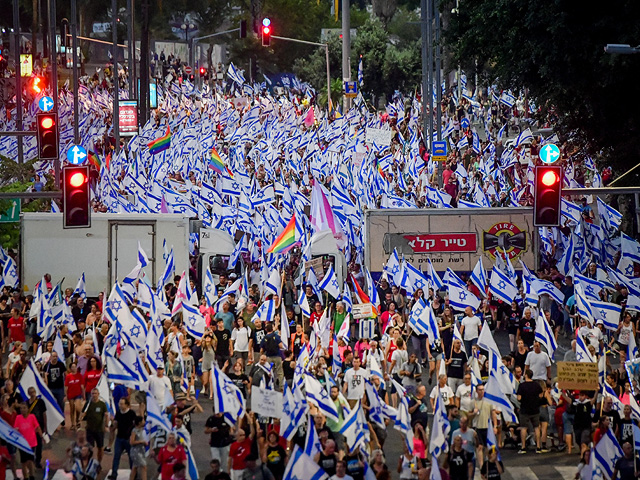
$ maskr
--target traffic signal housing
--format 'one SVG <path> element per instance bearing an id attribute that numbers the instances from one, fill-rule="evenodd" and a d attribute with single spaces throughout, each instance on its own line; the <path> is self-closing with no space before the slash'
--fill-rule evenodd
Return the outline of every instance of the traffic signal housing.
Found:
<path id="1" fill-rule="evenodd" d="M 63 168 L 63 228 L 67 229 L 72 228 L 87 228 L 91 226 L 90 203 L 89 176 L 89 168 L 86 164 L 82 166 L 67 166 Z"/>
<path id="2" fill-rule="evenodd" d="M 37 139 L 39 159 L 44 160 L 58 159 L 59 155 L 58 130 L 58 118 L 57 113 L 39 113 L 37 116 Z"/>
<path id="3" fill-rule="evenodd" d="M 534 217 L 534 226 L 556 226 L 560 225 L 561 209 L 562 167 L 558 165 L 550 166 L 535 166 Z"/>
<path id="4" fill-rule="evenodd" d="M 270 18 L 264 18 L 262 22 L 262 26 L 261 30 L 262 36 L 262 46 L 270 46 L 272 30 Z"/>

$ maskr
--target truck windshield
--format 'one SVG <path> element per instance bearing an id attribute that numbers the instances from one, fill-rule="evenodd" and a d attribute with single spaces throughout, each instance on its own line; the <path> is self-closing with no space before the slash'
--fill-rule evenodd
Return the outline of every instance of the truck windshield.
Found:
<path id="1" fill-rule="evenodd" d="M 217 275 L 231 273 L 228 271 L 228 267 L 230 256 L 215 255 L 210 257 L 209 262 L 209 267 L 211 271 L 212 275 Z M 238 275 L 242 274 L 242 262 L 238 261 L 233 271 Z"/>

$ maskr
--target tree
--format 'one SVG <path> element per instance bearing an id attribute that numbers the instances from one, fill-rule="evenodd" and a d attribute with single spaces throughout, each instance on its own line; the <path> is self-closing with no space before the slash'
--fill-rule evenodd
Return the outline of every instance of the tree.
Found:
<path id="1" fill-rule="evenodd" d="M 370 93 L 376 96 L 382 95 L 386 91 L 387 87 L 384 77 L 381 74 L 385 60 L 387 47 L 389 39 L 381 21 L 377 17 L 372 17 L 359 29 L 356 37 L 352 44 L 352 59 L 356 61 L 362 54 L 363 66 L 363 83 L 364 81 L 363 93 Z"/>
<path id="2" fill-rule="evenodd" d="M 554 111 L 561 133 L 573 132 L 575 141 L 592 153 L 603 152 L 616 170 L 626 170 L 637 163 L 637 140 L 640 127 L 640 118 L 630 100 L 640 74 L 640 56 L 620 56 L 604 54 L 603 47 L 608 43 L 628 43 L 634 45 L 640 44 L 640 4 L 632 0 L 621 0 L 608 7 L 605 15 L 602 8 L 587 8 L 582 4 L 565 0 L 550 2 L 542 0 L 460 0 L 460 15 L 451 17 L 451 22 L 445 33 L 446 46 L 451 47 L 468 72 L 473 71 L 476 60 L 481 74 L 487 81 L 498 81 L 500 86 L 513 89 L 526 88 L 530 99 L 545 112 Z"/>
<path id="3" fill-rule="evenodd" d="M 325 49 L 318 47 L 313 53 L 305 58 L 300 58 L 296 60 L 293 66 L 294 73 L 300 78 L 312 84 L 319 91 L 326 91 L 326 56 Z M 341 53 L 342 44 L 338 35 L 333 35 L 328 39 L 329 49 L 329 55 L 330 73 L 332 78 L 342 80 Z M 323 98 L 327 98 L 325 93 Z"/>

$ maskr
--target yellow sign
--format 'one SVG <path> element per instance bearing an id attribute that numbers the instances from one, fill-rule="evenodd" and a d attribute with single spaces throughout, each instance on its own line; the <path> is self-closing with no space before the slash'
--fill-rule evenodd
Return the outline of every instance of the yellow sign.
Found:
<path id="1" fill-rule="evenodd" d="M 598 390 L 598 368 L 597 363 L 589 362 L 557 362 L 557 378 L 558 388 L 572 390 Z"/>
<path id="2" fill-rule="evenodd" d="M 22 77 L 27 77 L 31 76 L 33 71 L 32 54 L 20 54 L 20 73 Z"/>
<path id="3" fill-rule="evenodd" d="M 344 96 L 348 98 L 355 98 L 357 97 L 357 93 L 345 93 Z"/>
<path id="4" fill-rule="evenodd" d="M 431 156 L 432 160 L 437 161 L 446 161 L 447 157 L 448 156 Z"/>

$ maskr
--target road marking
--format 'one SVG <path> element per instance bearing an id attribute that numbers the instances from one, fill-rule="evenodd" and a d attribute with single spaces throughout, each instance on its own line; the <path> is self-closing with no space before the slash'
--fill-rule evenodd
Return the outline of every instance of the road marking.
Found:
<path id="1" fill-rule="evenodd" d="M 573 466 L 556 466 L 554 467 L 561 475 L 560 479 L 561 478 L 565 480 L 572 480 L 575 478 L 575 474 L 577 470 L 577 467 Z"/>
<path id="2" fill-rule="evenodd" d="M 538 476 L 534 473 L 530 467 L 509 467 L 505 470 L 510 474 L 512 478 L 520 480 L 538 480 Z"/>

